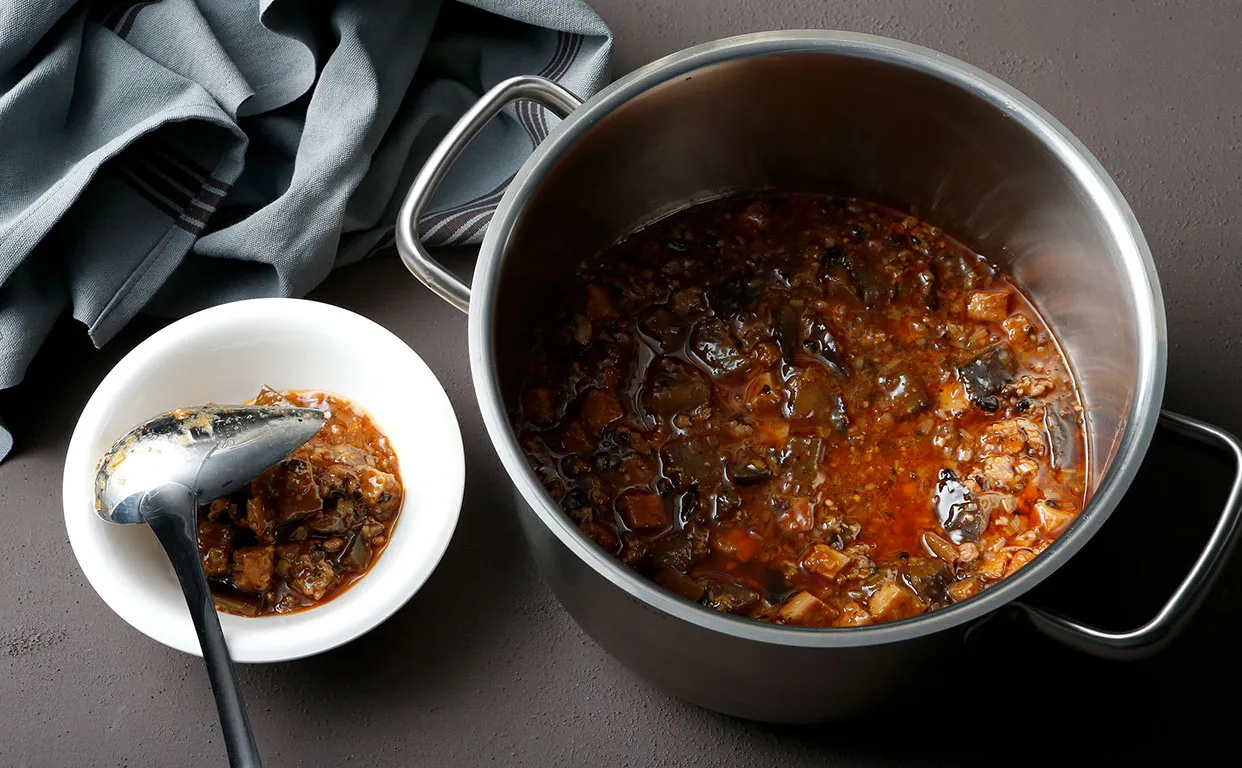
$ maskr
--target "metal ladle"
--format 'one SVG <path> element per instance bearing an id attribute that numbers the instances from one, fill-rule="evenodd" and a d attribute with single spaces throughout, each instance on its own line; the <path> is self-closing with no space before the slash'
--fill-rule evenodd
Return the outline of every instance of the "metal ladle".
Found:
<path id="1" fill-rule="evenodd" d="M 96 514 L 109 523 L 150 525 L 172 564 L 185 595 L 207 666 L 231 766 L 259 767 L 261 763 L 244 704 L 199 555 L 196 510 L 199 500 L 211 500 L 242 489 L 249 481 L 290 454 L 316 434 L 322 426 L 325 414 L 315 409 L 256 406 L 207 406 L 177 410 L 154 418 L 125 434 L 101 460 L 95 482 Z"/>

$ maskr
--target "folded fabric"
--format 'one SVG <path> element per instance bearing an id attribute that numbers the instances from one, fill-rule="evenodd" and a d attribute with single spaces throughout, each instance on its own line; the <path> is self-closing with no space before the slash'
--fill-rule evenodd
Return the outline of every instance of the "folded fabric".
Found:
<path id="1" fill-rule="evenodd" d="M 153 2 L 10 0 L 0 11 L 0 389 L 16 385 L 54 322 L 68 308 L 101 346 L 140 311 L 174 316 L 245 297 L 304 295 L 338 266 L 355 261 L 390 242 L 395 213 L 421 163 L 453 121 L 492 85 L 514 74 L 542 74 L 585 98 L 606 83 L 609 72 L 612 33 L 582 0 L 420 0 L 396 3 L 391 0 L 160 0 Z M 506 184 L 557 119 L 531 103 L 521 101 L 487 126 L 443 183 L 419 228 L 430 244 L 478 242 Z M 0 459 L 12 443 L 0 424 Z"/>

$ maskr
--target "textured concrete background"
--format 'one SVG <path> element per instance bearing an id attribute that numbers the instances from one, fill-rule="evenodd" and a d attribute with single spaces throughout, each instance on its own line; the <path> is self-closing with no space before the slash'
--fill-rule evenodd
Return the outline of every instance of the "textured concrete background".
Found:
<path id="1" fill-rule="evenodd" d="M 1002 620 L 945 666 L 944 685 L 895 703 L 888 717 L 835 726 L 779 727 L 736 721 L 675 701 L 634 679 L 582 634 L 539 581 L 521 544 L 504 478 L 477 415 L 466 366 L 464 318 L 420 288 L 390 256 L 333 275 L 315 298 L 349 307 L 393 329 L 423 355 L 448 390 L 463 426 L 469 481 L 461 523 L 445 560 L 418 596 L 384 626 L 340 650 L 295 663 L 242 668 L 241 678 L 267 765 L 594 765 L 874 765 L 1121 758 L 1150 763 L 1177 754 L 1220 754 L 1242 714 L 1237 688 L 1242 672 L 1234 641 L 1242 570 L 1235 562 L 1184 635 L 1155 660 L 1123 666 L 1083 659 Z M 1048 108 L 1091 148 L 1118 182 L 1144 227 L 1160 271 L 1170 325 L 1169 406 L 1242 432 L 1242 404 L 1237 397 L 1242 291 L 1242 4 L 1235 0 L 1190 2 L 929 0 L 593 0 L 617 34 L 617 73 L 691 44 L 747 31 L 800 27 L 837 28 L 894 36 L 941 50 L 999 75 Z M 161 647 L 125 625 L 104 606 L 78 571 L 64 533 L 59 496 L 61 461 L 77 413 L 110 366 L 157 325 L 141 321 L 103 352 L 94 352 L 68 324 L 38 359 L 25 385 L 0 399 L 22 443 L 0 472 L 7 557 L 0 558 L 0 766 L 168 766 L 221 764 L 225 758 L 202 662 Z M 1149 615 L 1191 559 L 1223 494 L 1225 471 L 1216 457 L 1166 437 L 1159 439 L 1127 504 L 1083 554 L 1040 592 L 1039 600 L 1112 627 Z"/>

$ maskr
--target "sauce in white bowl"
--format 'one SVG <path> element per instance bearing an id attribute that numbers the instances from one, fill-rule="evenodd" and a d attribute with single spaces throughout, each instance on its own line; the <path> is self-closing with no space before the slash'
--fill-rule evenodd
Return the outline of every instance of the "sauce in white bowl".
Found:
<path id="1" fill-rule="evenodd" d="M 446 393 L 430 369 L 399 337 L 370 320 L 332 305 L 296 299 L 256 299 L 214 307 L 176 321 L 135 347 L 103 380 L 83 410 L 67 451 L 62 492 L 66 527 L 75 556 L 92 586 L 120 617 L 153 639 L 184 652 L 200 654 L 198 642 L 173 572 L 149 529 L 141 526 L 113 526 L 98 519 L 93 510 L 93 483 L 97 461 L 119 436 L 147 418 L 175 408 L 209 403 L 241 403 L 251 399 L 262 384 L 281 390 L 312 389 L 340 393 L 364 407 L 391 442 L 405 488 L 404 500 L 384 554 L 357 584 L 329 602 L 293 614 L 250 618 L 223 614 L 219 617 L 234 660 L 244 662 L 284 661 L 323 652 L 358 637 L 388 618 L 414 595 L 434 570 L 448 545 L 458 519 L 464 487 L 464 455 L 459 427 Z"/>

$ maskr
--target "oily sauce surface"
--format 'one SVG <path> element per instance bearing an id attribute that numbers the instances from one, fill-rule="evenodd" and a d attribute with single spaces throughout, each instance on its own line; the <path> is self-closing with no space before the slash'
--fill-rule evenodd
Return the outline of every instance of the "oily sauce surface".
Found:
<path id="1" fill-rule="evenodd" d="M 244 492 L 214 500 L 199 509 L 198 535 L 200 552 L 218 610 L 245 616 L 292 613 L 331 600 L 364 576 L 385 548 L 400 511 L 404 492 L 396 457 L 388 440 L 362 408 L 338 394 L 309 390 L 279 392 L 264 386 L 253 404 L 315 408 L 327 414 L 322 430 L 290 456 L 250 482 Z"/>
<path id="2" fill-rule="evenodd" d="M 887 208 L 855 200 L 799 193 L 742 195 L 697 205 L 650 226 L 582 265 L 565 312 L 541 334 L 515 415 L 523 450 L 539 478 L 578 526 L 601 547 L 672 591 L 716 609 L 771 622 L 819 626 L 850 626 L 907 618 L 966 599 L 1026 565 L 1072 523 L 1085 501 L 1086 454 L 1081 406 L 1069 366 L 1036 309 L 1008 276 L 935 227 Z"/>

